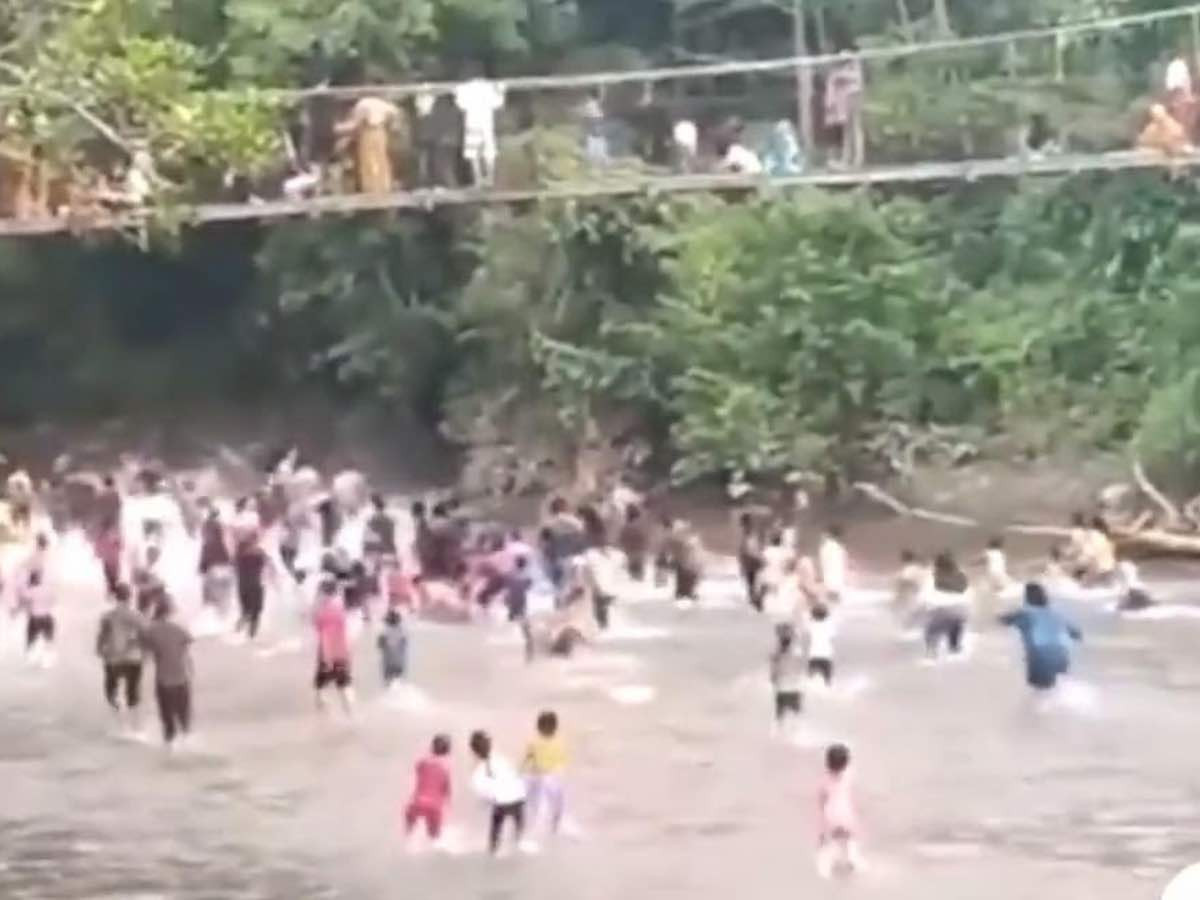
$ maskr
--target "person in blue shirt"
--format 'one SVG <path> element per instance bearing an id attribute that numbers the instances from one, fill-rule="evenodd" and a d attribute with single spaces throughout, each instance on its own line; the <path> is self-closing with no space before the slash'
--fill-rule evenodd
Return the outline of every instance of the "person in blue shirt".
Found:
<path id="1" fill-rule="evenodd" d="M 1036 690 L 1042 691 L 1054 689 L 1059 677 L 1069 671 L 1071 642 L 1083 639 L 1080 630 L 1049 605 L 1047 593 L 1041 584 L 1034 582 L 1024 586 L 1024 607 L 999 617 L 1002 624 L 1014 627 L 1020 632 L 1025 655 L 1027 684 Z"/>

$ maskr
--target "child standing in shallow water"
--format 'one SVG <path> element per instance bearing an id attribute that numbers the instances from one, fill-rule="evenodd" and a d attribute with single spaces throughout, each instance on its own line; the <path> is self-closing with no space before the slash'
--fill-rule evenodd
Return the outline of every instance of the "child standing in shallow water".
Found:
<path id="1" fill-rule="evenodd" d="M 408 657 L 408 638 L 399 610 L 391 609 L 385 614 L 384 627 L 377 639 L 377 643 L 380 653 L 382 676 L 385 688 L 389 688 L 406 674 Z"/>
<path id="2" fill-rule="evenodd" d="M 476 793 L 489 804 L 490 812 L 488 847 L 492 855 L 499 853 L 502 834 L 505 822 L 512 821 L 513 844 L 520 847 L 525 829 L 525 805 L 527 790 L 525 783 L 511 763 L 502 755 L 494 751 L 491 736 L 482 731 L 474 731 L 469 740 L 469 748 L 477 763 L 472 779 L 472 785 Z"/>
<path id="3" fill-rule="evenodd" d="M 834 642 L 835 626 L 827 607 L 819 603 L 812 608 L 807 626 L 806 637 L 806 654 L 808 661 L 808 675 L 813 678 L 821 677 L 826 687 L 831 686 L 834 674 Z"/>
<path id="4" fill-rule="evenodd" d="M 536 734 L 527 749 L 524 762 L 524 768 L 528 775 L 528 801 L 530 818 L 535 824 L 543 802 L 548 806 L 550 833 L 557 834 L 562 826 L 565 810 L 565 789 L 563 777 L 567 761 L 566 747 L 558 731 L 559 724 L 557 714 L 551 711 L 539 713 L 536 724 Z"/>
<path id="5" fill-rule="evenodd" d="M 848 874 L 861 870 L 863 866 L 858 847 L 859 827 L 849 774 L 850 751 L 844 744 L 833 744 L 826 751 L 826 774 L 819 792 L 819 830 L 817 860 L 818 873 L 826 879 L 835 874 Z"/>
<path id="6" fill-rule="evenodd" d="M 411 837 L 418 823 L 424 822 L 430 840 L 437 842 L 441 836 L 446 810 L 451 794 L 451 778 L 446 760 L 451 750 L 450 738 L 442 733 L 433 737 L 430 753 L 416 764 L 416 778 L 413 794 L 405 810 L 405 822 L 406 834 Z"/>
<path id="7" fill-rule="evenodd" d="M 799 716 L 802 710 L 806 659 L 796 644 L 794 628 L 789 624 L 781 624 L 776 627 L 777 645 L 769 660 L 770 678 L 775 697 L 775 723 L 777 728 L 782 727 L 789 718 Z"/>

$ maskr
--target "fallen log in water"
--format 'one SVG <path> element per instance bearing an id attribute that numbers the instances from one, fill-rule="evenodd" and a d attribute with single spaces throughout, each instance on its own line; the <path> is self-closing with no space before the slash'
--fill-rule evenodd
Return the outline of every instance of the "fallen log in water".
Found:
<path id="1" fill-rule="evenodd" d="M 1129 557 L 1142 559 L 1153 558 L 1200 558 L 1200 534 L 1190 534 L 1151 528 L 1135 531 L 1124 531 L 1114 530 L 1112 537 L 1119 555 Z"/>
<path id="2" fill-rule="evenodd" d="M 1200 558 L 1200 533 L 1188 533 L 1148 526 L 1150 516 L 1142 516 L 1136 520 L 1133 528 L 1112 527 L 1111 535 L 1119 555 L 1138 559 L 1159 558 Z M 966 517 L 909 506 L 870 482 L 858 482 L 853 487 L 864 495 L 900 516 L 962 527 L 979 527 L 981 523 Z M 1014 524 L 1003 527 L 1009 533 L 1063 539 L 1070 537 L 1070 529 L 1062 526 L 1027 524 Z"/>

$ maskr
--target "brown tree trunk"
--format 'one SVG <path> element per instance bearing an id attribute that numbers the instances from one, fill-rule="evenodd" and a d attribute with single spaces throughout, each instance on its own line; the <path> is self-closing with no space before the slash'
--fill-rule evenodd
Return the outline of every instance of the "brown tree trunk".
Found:
<path id="1" fill-rule="evenodd" d="M 1153 529 L 1125 533 L 1114 532 L 1113 539 L 1119 553 L 1124 556 L 1139 558 L 1200 558 L 1200 534 L 1189 534 Z"/>

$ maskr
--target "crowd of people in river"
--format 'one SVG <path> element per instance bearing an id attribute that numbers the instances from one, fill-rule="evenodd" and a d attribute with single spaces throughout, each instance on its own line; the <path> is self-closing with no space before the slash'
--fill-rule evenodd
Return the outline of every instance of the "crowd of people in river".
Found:
<path id="1" fill-rule="evenodd" d="M 594 502 L 573 506 L 562 497 L 550 497 L 534 536 L 471 513 L 453 499 L 411 503 L 411 536 L 382 496 L 369 496 L 363 476 L 344 472 L 323 489 L 315 471 L 296 467 L 293 454 L 272 469 L 260 488 L 228 504 L 222 498 L 202 496 L 190 482 L 173 483 L 147 468 L 123 483 L 109 475 L 90 496 L 84 516 L 70 511 L 61 479 L 36 492 L 24 472 L 9 477 L 7 535 L 20 549 L 4 574 L 14 613 L 25 616 L 25 647 L 32 663 L 51 664 L 56 634 L 56 582 L 49 567 L 53 543 L 74 528 L 88 534 L 109 603 L 95 633 L 104 697 L 124 732 L 139 735 L 143 671 L 148 662 L 165 746 L 186 745 L 193 726 L 194 632 L 224 622 L 243 641 L 257 641 L 269 600 L 308 623 L 316 650 L 312 687 L 321 710 L 332 691 L 347 714 L 355 708 L 353 649 L 358 634 L 368 628 L 379 653 L 379 679 L 391 687 L 407 677 L 411 617 L 463 624 L 482 619 L 504 619 L 520 632 L 526 660 L 579 653 L 609 627 L 611 607 L 658 584 L 684 608 L 703 604 L 705 572 L 720 562 L 705 549 L 695 528 L 679 518 L 652 515 L 640 495 L 619 483 Z M 1131 562 L 1119 560 L 1103 521 L 1077 515 L 1066 543 L 1054 547 L 1044 570 L 1023 587 L 1009 572 L 1003 539 L 991 540 L 976 563 L 964 567 L 950 551 L 928 560 L 904 550 L 894 582 L 894 612 L 902 628 L 920 628 L 929 658 L 962 653 L 969 621 L 993 620 L 1018 630 L 1025 650 L 1027 684 L 1038 693 L 1050 691 L 1071 668 L 1071 646 L 1082 634 L 1050 601 L 1068 581 L 1114 586 L 1121 610 L 1140 610 L 1152 603 Z M 748 607 L 773 625 L 777 641 L 767 661 L 777 727 L 785 732 L 802 712 L 810 683 L 832 687 L 837 677 L 835 648 L 843 610 L 858 588 L 842 528 L 826 527 L 810 554 L 804 552 L 796 517 L 752 506 L 738 516 L 737 566 Z M 507 823 L 520 847 L 527 820 L 544 810 L 553 833 L 565 826 L 567 755 L 556 711 L 544 710 L 520 766 L 507 760 L 484 730 L 471 734 L 467 747 L 477 765 L 471 787 L 490 807 L 489 847 L 497 852 Z M 828 749 L 821 801 L 819 868 L 826 874 L 862 866 L 846 746 Z M 404 829 L 439 840 L 450 802 L 450 735 L 438 734 L 416 766 L 414 790 L 404 810 Z M 164 560 L 171 530 L 188 535 L 201 605 L 186 623 Z"/>

